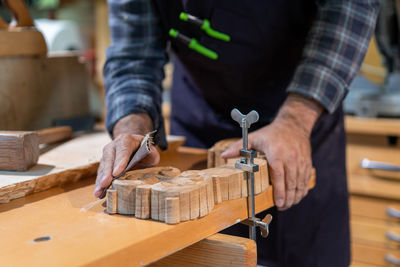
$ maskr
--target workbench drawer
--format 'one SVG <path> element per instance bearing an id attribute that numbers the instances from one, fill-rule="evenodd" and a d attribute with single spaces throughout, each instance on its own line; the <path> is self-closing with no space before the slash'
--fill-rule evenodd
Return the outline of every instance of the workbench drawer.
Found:
<path id="1" fill-rule="evenodd" d="M 352 245 L 352 258 L 353 262 L 366 263 L 371 265 L 386 266 L 400 266 L 400 250 L 388 249 L 384 249 L 379 247 L 362 244 L 357 243 L 353 242 Z"/>
<path id="2" fill-rule="evenodd" d="M 361 217 L 353 216 L 351 219 L 351 233 L 353 242 L 363 244 L 381 247 L 382 248 L 387 248 L 400 250 L 400 226 L 396 223 L 388 223 L 384 221 L 380 220 L 372 219 L 368 219 Z"/>
<path id="3" fill-rule="evenodd" d="M 362 167 L 361 161 L 364 159 L 377 162 L 394 164 L 400 166 L 400 143 L 397 138 L 395 143 L 390 144 L 390 137 L 384 136 L 358 135 L 350 134 L 348 136 L 348 140 L 346 148 L 347 150 L 347 170 L 349 175 L 358 175 L 392 179 L 400 183 L 400 171 L 395 171 L 381 170 L 381 168 L 368 168 Z M 370 167 L 372 167 L 370 163 Z"/>
<path id="4" fill-rule="evenodd" d="M 359 216 L 374 219 L 385 220 L 383 221 L 398 223 L 396 224 L 400 225 L 400 203 L 397 201 L 360 196 L 355 195 L 351 195 L 350 200 L 350 210 L 351 216 Z M 397 192 L 400 194 L 400 191 Z"/>

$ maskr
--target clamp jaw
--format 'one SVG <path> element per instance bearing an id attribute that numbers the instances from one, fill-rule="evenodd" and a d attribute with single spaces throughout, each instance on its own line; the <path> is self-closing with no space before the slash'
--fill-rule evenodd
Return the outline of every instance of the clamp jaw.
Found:
<path id="1" fill-rule="evenodd" d="M 254 173 L 259 171 L 259 166 L 254 163 L 254 158 L 256 158 L 258 154 L 257 151 L 251 150 L 248 149 L 248 130 L 252 124 L 258 121 L 259 117 L 258 113 L 254 110 L 247 114 L 248 115 L 244 115 L 236 108 L 231 111 L 231 115 L 232 119 L 239 123 L 240 127 L 242 128 L 243 144 L 243 149 L 240 150 L 240 155 L 244 157 L 240 159 L 235 163 L 235 168 L 245 171 L 247 178 L 248 200 L 248 219 L 242 222 L 249 226 L 249 238 L 256 241 L 256 227 L 260 227 L 262 237 L 267 237 L 269 232 L 269 225 L 273 217 L 269 214 L 262 220 L 255 217 L 255 206 L 254 183 Z"/>

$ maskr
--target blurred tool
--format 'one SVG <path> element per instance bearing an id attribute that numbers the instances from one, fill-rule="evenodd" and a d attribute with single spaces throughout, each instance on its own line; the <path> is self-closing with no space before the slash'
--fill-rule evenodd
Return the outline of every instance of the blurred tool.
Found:
<path id="1" fill-rule="evenodd" d="M 78 51 L 83 52 L 84 48 L 84 42 L 82 37 L 77 23 L 73 21 L 65 20 L 36 19 L 35 20 L 35 25 L 44 35 L 49 52 L 66 51 Z"/>
<path id="2" fill-rule="evenodd" d="M 350 90 L 344 102 L 344 109 L 346 113 L 364 117 L 400 117 L 400 24 L 400 5 L 399 1 L 389 0 L 383 0 L 381 4 L 381 8 L 377 23 L 375 34 L 378 48 L 384 59 L 383 63 L 387 70 L 387 75 L 385 79 L 385 83 L 381 85 L 372 83 L 360 74 L 356 77 L 350 86 Z"/>

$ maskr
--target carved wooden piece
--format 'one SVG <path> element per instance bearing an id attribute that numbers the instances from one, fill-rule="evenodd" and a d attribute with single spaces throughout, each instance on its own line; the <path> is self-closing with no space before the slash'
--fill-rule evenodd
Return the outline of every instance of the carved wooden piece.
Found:
<path id="1" fill-rule="evenodd" d="M 0 131 L 0 170 L 24 171 L 37 163 L 40 153 L 39 144 L 46 144 L 64 140 L 70 138 L 72 135 L 72 129 L 69 127 L 56 127 L 34 132 L 12 131 Z"/>
<path id="2" fill-rule="evenodd" d="M 206 216 L 214 209 L 214 205 L 224 201 L 238 199 L 243 197 L 247 197 L 247 178 L 244 171 L 237 169 L 233 166 L 235 161 L 230 159 L 227 165 L 201 170 L 189 170 L 182 173 L 177 169 L 170 167 L 158 167 L 132 171 L 113 182 L 113 188 L 118 191 L 117 196 L 117 212 L 121 214 L 131 215 L 135 214 L 137 218 L 145 219 L 149 218 L 170 224 L 175 224 L 184 221 L 192 220 Z M 268 179 L 267 164 L 265 160 L 261 159 L 255 159 L 255 163 L 259 165 L 260 171 L 255 173 L 256 189 L 256 194 L 260 193 L 268 188 Z"/>
<path id="3" fill-rule="evenodd" d="M 107 190 L 107 213 L 112 214 L 118 213 L 117 212 L 117 190 L 111 188 Z"/>
<path id="4" fill-rule="evenodd" d="M 132 215 L 136 214 L 136 210 L 141 212 L 135 216 L 141 218 L 145 217 L 150 218 L 151 203 L 155 203 L 156 199 L 155 197 L 154 201 L 149 201 L 148 198 L 151 200 L 150 188 L 148 188 L 144 185 L 152 185 L 160 182 L 164 182 L 170 180 L 181 172 L 177 169 L 172 167 L 156 167 L 150 168 L 127 172 L 123 177 L 113 181 L 112 187 L 118 191 L 117 198 L 117 211 L 119 214 Z M 138 205 L 141 206 L 137 208 L 136 200 L 139 200 Z M 158 212 L 156 217 L 158 218 L 160 212 Z M 154 212 L 158 206 L 153 208 Z M 157 202 L 158 200 L 158 193 L 157 195 Z"/>

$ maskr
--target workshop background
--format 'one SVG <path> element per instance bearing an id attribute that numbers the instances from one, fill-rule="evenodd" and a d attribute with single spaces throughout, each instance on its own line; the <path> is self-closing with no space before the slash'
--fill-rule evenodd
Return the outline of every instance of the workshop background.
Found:
<path id="1" fill-rule="evenodd" d="M 104 129 L 104 101 L 102 69 L 105 59 L 105 50 L 109 43 L 106 0 L 81 1 L 75 0 L 32 0 L 26 1 L 36 26 L 44 36 L 45 45 L 38 36 L 29 35 L 7 39 L 0 39 L 0 130 L 36 130 L 51 126 L 68 125 L 75 131 L 91 131 L 95 129 Z M 383 1 L 379 31 L 371 42 L 359 75 L 353 83 L 349 94 L 345 101 L 347 141 L 347 159 L 348 181 L 350 193 L 352 249 L 352 266 L 400 266 L 400 76 L 399 69 L 400 47 L 399 21 L 392 1 Z M 168 132 L 169 126 L 168 120 L 170 111 L 169 96 L 173 64 L 169 63 L 165 68 L 166 73 L 163 111 Z M 0 5 L 0 15 L 6 22 L 10 22 L 11 15 L 4 5 Z M 27 47 L 29 39 L 35 40 Z"/>

